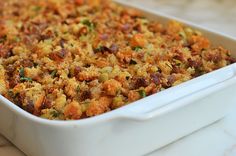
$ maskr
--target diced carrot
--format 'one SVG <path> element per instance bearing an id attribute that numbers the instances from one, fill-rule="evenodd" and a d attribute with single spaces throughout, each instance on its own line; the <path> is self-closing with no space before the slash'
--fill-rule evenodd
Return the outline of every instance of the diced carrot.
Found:
<path id="1" fill-rule="evenodd" d="M 144 47 L 146 44 L 146 40 L 145 40 L 143 35 L 141 34 L 135 34 L 131 40 L 130 43 L 132 47 L 138 47 L 136 46 L 140 47 Z"/>
<path id="2" fill-rule="evenodd" d="M 191 46 L 192 48 L 195 52 L 199 52 L 203 49 L 205 49 L 209 48 L 210 44 L 209 40 L 206 38 L 202 36 L 198 36 L 194 35 L 194 37 L 193 35 L 190 42 L 194 44 Z"/>
<path id="3" fill-rule="evenodd" d="M 70 103 L 65 107 L 64 114 L 67 118 L 74 119 L 79 119 L 81 117 L 82 113 L 81 107 L 78 102 L 74 101 Z"/>
<path id="4" fill-rule="evenodd" d="M 131 59 L 134 54 L 132 50 L 126 50 L 124 51 L 120 51 L 116 54 L 117 58 L 123 62 L 130 62 Z"/>
<path id="5" fill-rule="evenodd" d="M 44 99 L 45 99 L 45 95 L 44 94 L 40 96 L 36 101 L 34 105 L 35 109 L 38 110 L 39 110 L 39 109 L 43 103 Z"/>
<path id="6" fill-rule="evenodd" d="M 109 65 L 109 62 L 108 61 L 104 59 L 99 59 L 101 60 L 98 60 L 95 62 L 97 67 L 101 68 L 105 67 Z"/>
<path id="7" fill-rule="evenodd" d="M 78 5 L 83 5 L 84 4 L 84 0 L 75 0 L 75 3 Z"/>
<path id="8" fill-rule="evenodd" d="M 116 95 L 118 90 L 121 89 L 121 83 L 113 79 L 105 81 L 103 85 L 103 89 L 106 93 L 108 95 L 115 96 Z"/>

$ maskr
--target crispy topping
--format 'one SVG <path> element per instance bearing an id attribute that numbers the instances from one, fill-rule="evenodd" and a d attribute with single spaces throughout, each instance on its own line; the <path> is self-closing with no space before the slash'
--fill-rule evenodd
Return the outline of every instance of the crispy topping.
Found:
<path id="1" fill-rule="evenodd" d="M 150 75 L 151 79 L 154 83 L 158 85 L 159 84 L 161 84 L 161 80 L 162 76 L 160 73 L 151 73 Z"/>
<path id="2" fill-rule="evenodd" d="M 134 85 L 136 89 L 140 88 L 141 87 L 147 87 L 148 85 L 148 83 L 145 78 L 141 77 L 138 77 L 135 81 Z"/>
<path id="3" fill-rule="evenodd" d="M 17 0 L 1 0 L 1 7 L 0 14 L 0 93 L 23 109 L 37 116 L 53 120 L 73 120 L 86 118 L 98 115 L 123 106 L 140 99 L 204 74 L 236 62 L 235 58 L 231 56 L 230 52 L 222 47 L 216 47 L 200 32 L 175 21 L 170 21 L 167 25 L 147 19 L 137 10 L 123 7 L 108 0 Z"/>
<path id="4" fill-rule="evenodd" d="M 90 99 L 91 97 L 91 91 L 89 90 L 85 90 L 84 92 L 83 90 L 80 96 L 80 100 L 83 101 L 87 99 Z"/>

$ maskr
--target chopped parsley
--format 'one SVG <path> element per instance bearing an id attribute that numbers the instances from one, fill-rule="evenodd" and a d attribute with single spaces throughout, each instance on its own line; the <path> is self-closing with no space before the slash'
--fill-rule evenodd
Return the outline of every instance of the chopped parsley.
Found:
<path id="1" fill-rule="evenodd" d="M 15 95 L 12 89 L 9 89 L 7 93 L 8 93 L 8 96 L 14 98 L 15 96 Z"/>
<path id="2" fill-rule="evenodd" d="M 20 79 L 20 81 L 28 81 L 32 82 L 32 78 L 26 77 L 25 78 L 24 69 L 22 66 L 19 71 Z"/>
<path id="3" fill-rule="evenodd" d="M 19 72 L 20 76 L 20 77 L 24 77 L 24 68 L 22 68 L 24 67 L 20 68 Z"/>
<path id="4" fill-rule="evenodd" d="M 38 12 L 43 8 L 40 6 L 33 6 L 32 10 L 33 8 L 33 11 Z"/>
<path id="5" fill-rule="evenodd" d="M 95 53 L 102 52 L 102 53 L 107 51 L 108 52 L 111 50 L 105 46 L 100 46 L 102 45 L 99 46 L 96 48 L 94 50 Z"/>
<path id="6" fill-rule="evenodd" d="M 180 60 L 174 59 L 173 60 L 177 66 L 180 66 L 182 63 Z"/>
<path id="7" fill-rule="evenodd" d="M 51 112 L 49 113 L 53 116 L 51 117 L 57 118 L 55 117 L 59 117 L 60 113 L 58 111 L 54 110 Z"/>
<path id="8" fill-rule="evenodd" d="M 76 89 L 77 92 L 80 92 L 80 86 L 78 85 Z"/>
<path id="9" fill-rule="evenodd" d="M 138 91 L 139 95 L 143 98 L 146 97 L 146 93 L 145 90 L 140 90 Z"/>
<path id="10" fill-rule="evenodd" d="M 185 32 L 184 31 L 180 31 L 179 34 L 179 36 L 183 38 L 184 39 L 186 39 L 187 38 Z"/>
<path id="11" fill-rule="evenodd" d="M 88 27 L 90 31 L 94 30 L 95 26 L 95 24 L 90 21 L 91 20 L 86 19 L 81 22 L 82 24 L 87 26 Z"/>
<path id="12" fill-rule="evenodd" d="M 32 78 L 25 77 L 21 77 L 20 80 L 21 81 L 28 81 L 32 82 Z"/>
<path id="13" fill-rule="evenodd" d="M 99 46 L 93 50 L 96 52 L 100 52 L 104 50 L 104 47 L 103 46 Z"/>
<path id="14" fill-rule="evenodd" d="M 55 78 L 56 74 L 57 74 L 57 70 L 53 70 L 50 75 L 51 75 L 52 78 Z"/>
<path id="15" fill-rule="evenodd" d="M 143 48 L 139 46 L 135 46 L 137 47 L 133 47 L 132 49 L 137 52 Z"/>
<path id="16" fill-rule="evenodd" d="M 13 40 L 16 42 L 20 42 L 22 40 L 17 36 L 15 36 Z"/>
<path id="17" fill-rule="evenodd" d="M 7 39 L 7 35 L 4 36 L 0 38 L 0 43 L 4 43 Z"/>

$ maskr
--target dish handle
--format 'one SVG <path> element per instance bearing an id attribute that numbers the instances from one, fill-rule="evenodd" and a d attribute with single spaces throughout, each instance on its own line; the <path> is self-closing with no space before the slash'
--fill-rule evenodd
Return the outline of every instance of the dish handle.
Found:
<path id="1" fill-rule="evenodd" d="M 132 120 L 141 121 L 148 120 L 152 118 L 175 110 L 181 107 L 183 107 L 198 100 L 202 99 L 212 94 L 222 90 L 227 87 L 236 86 L 236 63 L 231 65 L 223 68 L 212 72 L 189 81 L 158 93 L 142 99 L 133 103 L 133 104 L 126 106 L 126 108 L 121 108 L 119 112 L 119 117 L 123 118 L 127 118 Z"/>

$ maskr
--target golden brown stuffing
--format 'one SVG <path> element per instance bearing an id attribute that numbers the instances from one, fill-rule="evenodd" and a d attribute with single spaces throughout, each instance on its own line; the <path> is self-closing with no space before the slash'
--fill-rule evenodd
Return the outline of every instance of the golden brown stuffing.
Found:
<path id="1" fill-rule="evenodd" d="M 42 0 L 38 1 L 32 0 L 8 0 L 1 2 L 0 21 L 0 93 L 4 96 L 23 109 L 35 115 L 52 120 L 71 120 L 87 118 L 101 114 L 126 105 L 130 103 L 163 90 L 235 62 L 229 51 L 220 46 L 213 46 L 209 40 L 198 31 L 191 29 L 176 21 L 171 21 L 166 26 L 157 21 L 148 20 L 138 10 L 125 8 L 107 0 Z"/>
<path id="2" fill-rule="evenodd" d="M 89 117 L 91 116 L 95 116 L 103 113 L 107 111 L 109 111 L 109 107 L 112 101 L 112 99 L 108 97 L 102 97 L 97 100 L 92 100 L 88 107 L 86 111 L 86 115 Z"/>
<path id="3" fill-rule="evenodd" d="M 82 114 L 81 105 L 76 101 L 72 101 L 72 102 L 66 105 L 65 107 L 64 114 L 66 118 L 71 119 L 80 119 L 80 118 Z"/>
<path id="4" fill-rule="evenodd" d="M 112 79 L 105 81 L 103 85 L 103 89 L 107 95 L 109 95 L 113 96 L 117 95 L 118 92 L 121 88 L 121 83 L 113 79 Z"/>

